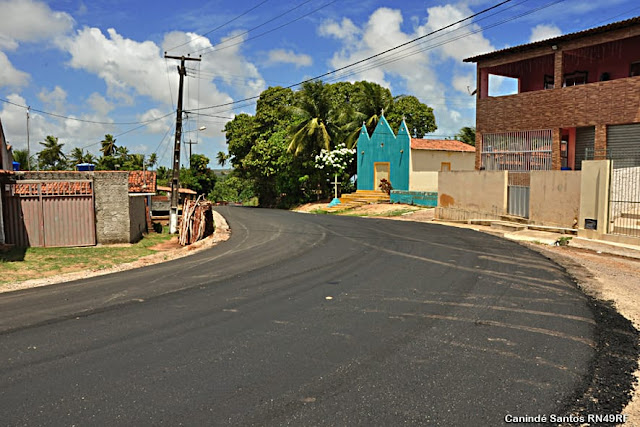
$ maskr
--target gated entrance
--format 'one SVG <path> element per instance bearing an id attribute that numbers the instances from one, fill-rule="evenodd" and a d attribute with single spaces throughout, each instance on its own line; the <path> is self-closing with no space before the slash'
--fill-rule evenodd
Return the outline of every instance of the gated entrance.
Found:
<path id="1" fill-rule="evenodd" d="M 508 170 L 508 214 L 528 218 L 529 216 L 530 170 L 551 170 L 551 164 L 552 130 L 547 130 L 534 130 L 530 131 L 483 134 L 482 149 L 481 153 L 482 167 L 487 170 Z"/>
<path id="2" fill-rule="evenodd" d="M 23 180 L 16 183 L 6 185 L 4 190 L 5 196 L 3 206 L 5 222 L 5 230 L 6 242 L 21 247 L 44 247 L 87 246 L 96 245 L 96 239 L 93 182 L 88 180 L 76 181 L 45 181 Z"/>
<path id="3" fill-rule="evenodd" d="M 624 125 L 609 126 L 607 134 L 607 156 L 611 159 L 612 165 L 610 185 L 609 210 L 609 233 L 635 237 L 640 237 L 640 124 Z"/>

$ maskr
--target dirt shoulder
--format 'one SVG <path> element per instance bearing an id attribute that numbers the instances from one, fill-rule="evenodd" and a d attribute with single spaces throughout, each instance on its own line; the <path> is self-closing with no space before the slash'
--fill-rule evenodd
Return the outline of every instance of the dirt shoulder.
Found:
<path id="1" fill-rule="evenodd" d="M 177 236 L 165 242 L 151 248 L 158 252 L 143 257 L 131 262 L 117 265 L 112 267 L 101 269 L 92 269 L 79 271 L 42 278 L 38 278 L 19 282 L 2 284 L 0 286 L 0 293 L 8 292 L 38 287 L 103 275 L 138 268 L 171 260 L 187 256 L 213 246 L 222 241 L 228 240 L 230 236 L 230 229 L 224 217 L 215 211 L 213 211 L 214 219 L 216 226 L 215 232 L 210 236 L 189 246 L 180 246 Z"/>

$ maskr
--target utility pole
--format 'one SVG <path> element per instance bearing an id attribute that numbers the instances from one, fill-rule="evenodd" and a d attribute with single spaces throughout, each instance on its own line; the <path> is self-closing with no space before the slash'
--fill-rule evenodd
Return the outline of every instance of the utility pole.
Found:
<path id="1" fill-rule="evenodd" d="M 184 141 L 186 142 L 184 143 L 189 145 L 189 166 L 191 169 L 192 161 L 191 162 L 192 155 L 192 145 L 194 144 L 198 144 L 198 141 L 194 142 L 190 140 L 187 142 L 188 141 Z"/>
<path id="2" fill-rule="evenodd" d="M 29 130 L 30 112 L 30 106 L 28 106 L 27 111 L 27 170 L 31 171 L 30 158 L 30 134 Z"/>
<path id="3" fill-rule="evenodd" d="M 171 184 L 170 214 L 169 231 L 172 235 L 177 232 L 178 214 L 179 173 L 180 171 L 180 147 L 182 131 L 182 105 L 184 77 L 186 74 L 185 61 L 201 61 L 201 58 L 193 58 L 182 56 L 178 57 L 174 56 L 169 56 L 165 51 L 165 59 L 174 59 L 182 61 L 178 67 L 179 77 L 179 88 L 177 106 L 177 113 L 173 163 L 173 174 Z"/>

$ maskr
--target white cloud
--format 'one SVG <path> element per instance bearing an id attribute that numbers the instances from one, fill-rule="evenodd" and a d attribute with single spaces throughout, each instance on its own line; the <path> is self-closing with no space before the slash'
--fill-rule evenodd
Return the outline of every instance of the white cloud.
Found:
<path id="1" fill-rule="evenodd" d="M 63 114 L 66 108 L 67 92 L 60 87 L 61 86 L 56 86 L 53 90 L 49 91 L 42 89 L 38 95 L 38 98 L 44 103 L 47 108 L 53 108 L 57 114 Z"/>
<path id="2" fill-rule="evenodd" d="M 9 59 L 4 53 L 0 51 L 0 87 L 8 86 L 11 87 L 18 87 L 25 86 L 29 81 L 30 75 L 13 67 Z"/>
<path id="3" fill-rule="evenodd" d="M 556 37 L 562 35 L 562 31 L 558 27 L 554 25 L 544 24 L 539 24 L 532 29 L 530 37 L 529 42 L 534 42 Z"/>
<path id="4" fill-rule="evenodd" d="M 309 55 L 303 54 L 297 54 L 291 50 L 278 49 L 272 50 L 268 53 L 268 62 L 271 64 L 282 63 L 295 65 L 297 67 L 306 66 L 310 66 L 312 63 L 312 59 Z"/>
<path id="5" fill-rule="evenodd" d="M 340 23 L 333 20 L 328 20 L 322 23 L 319 28 L 318 31 L 321 36 L 336 38 L 342 40 L 353 40 L 360 34 L 360 30 L 356 26 L 349 18 L 344 18 Z"/>
<path id="6" fill-rule="evenodd" d="M 87 102 L 95 112 L 102 116 L 107 116 L 109 112 L 110 112 L 114 109 L 114 105 L 101 95 L 95 91 L 88 97 Z"/>
<path id="7" fill-rule="evenodd" d="M 46 3 L 32 0 L 0 0 L 0 9 L 4 18 L 0 27 L 0 48 L 10 48 L 14 49 L 18 46 L 17 42 L 30 42 L 49 39 L 66 33 L 71 30 L 74 24 L 73 18 L 68 13 L 52 11 Z"/>
<path id="8" fill-rule="evenodd" d="M 401 50 L 401 60 L 387 63 L 383 60 L 373 60 L 360 67 L 355 67 L 358 72 L 352 76 L 346 76 L 352 81 L 363 79 L 376 82 L 391 89 L 394 95 L 399 95 L 392 85 L 397 86 L 407 94 L 416 96 L 423 102 L 433 107 L 438 127 L 436 134 L 454 135 L 461 127 L 473 123 L 472 110 L 474 103 L 472 97 L 464 97 L 463 102 L 450 98 L 451 87 L 467 95 L 466 85 L 475 88 L 475 82 L 472 65 L 462 63 L 462 59 L 481 53 L 494 50 L 490 43 L 480 32 L 442 45 L 442 41 L 480 29 L 475 23 L 470 27 L 461 28 L 440 38 L 427 37 L 424 42 Z M 342 48 L 335 53 L 330 62 L 331 68 L 339 68 L 387 49 L 401 44 L 472 14 L 470 9 L 465 5 L 429 7 L 427 21 L 412 33 L 404 32 L 402 28 L 403 18 L 401 11 L 388 8 L 380 8 L 374 11 L 362 28 L 353 28 L 344 19 L 341 26 L 334 21 L 327 21 L 320 26 L 320 34 L 337 38 L 342 41 Z M 456 110 L 450 109 L 456 104 Z M 424 48 L 432 45 L 431 49 Z"/>

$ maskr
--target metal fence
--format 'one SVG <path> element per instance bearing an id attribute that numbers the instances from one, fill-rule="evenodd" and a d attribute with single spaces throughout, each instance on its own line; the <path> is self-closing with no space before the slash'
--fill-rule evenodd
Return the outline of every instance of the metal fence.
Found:
<path id="1" fill-rule="evenodd" d="M 503 170 L 527 172 L 533 170 L 550 170 L 552 165 L 552 130 L 543 130 L 497 133 L 483 134 L 482 139 L 481 157 L 482 167 L 486 170 Z"/>
<path id="2" fill-rule="evenodd" d="M 636 237 L 640 237 L 640 147 L 636 150 L 625 151 L 617 150 L 608 153 L 612 163 L 610 182 L 609 213 L 609 233 Z"/>

